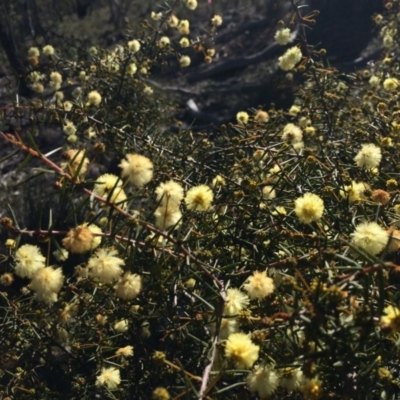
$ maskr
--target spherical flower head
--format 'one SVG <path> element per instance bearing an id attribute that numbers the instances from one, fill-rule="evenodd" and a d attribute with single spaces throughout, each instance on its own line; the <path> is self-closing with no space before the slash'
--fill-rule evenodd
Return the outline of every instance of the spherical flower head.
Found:
<path id="1" fill-rule="evenodd" d="M 45 45 L 42 50 L 43 54 L 47 56 L 51 56 L 55 54 L 55 50 L 53 46 L 51 45 Z"/>
<path id="2" fill-rule="evenodd" d="M 133 346 L 127 345 L 129 346 L 122 347 L 124 348 L 119 348 L 115 353 L 117 356 L 125 358 L 133 356 Z"/>
<path id="3" fill-rule="evenodd" d="M 155 21 L 157 21 L 161 20 L 162 16 L 163 16 L 162 12 L 159 12 L 157 13 L 153 11 L 151 13 L 151 19 Z"/>
<path id="4" fill-rule="evenodd" d="M 258 358 L 259 354 L 259 346 L 253 343 L 248 335 L 239 331 L 238 333 L 232 333 L 228 338 L 226 342 L 225 349 L 225 354 L 226 358 L 230 359 L 233 363 L 237 369 L 242 369 L 251 368 L 255 362 Z"/>
<path id="5" fill-rule="evenodd" d="M 35 47 L 30 47 L 28 51 L 28 56 L 31 57 L 38 57 L 40 56 L 40 52 L 39 48 Z"/>
<path id="6" fill-rule="evenodd" d="M 249 305 L 249 300 L 248 296 L 237 288 L 229 288 L 226 292 L 226 301 L 224 307 L 223 314 L 230 316 L 237 315 L 245 308 Z"/>
<path id="7" fill-rule="evenodd" d="M 31 87 L 32 90 L 37 93 L 43 93 L 44 91 L 44 85 L 42 83 L 38 82 L 34 83 Z"/>
<path id="8" fill-rule="evenodd" d="M 275 189 L 271 186 L 265 186 L 262 190 L 262 195 L 264 200 L 272 200 L 276 198 L 276 193 Z"/>
<path id="9" fill-rule="evenodd" d="M 119 278 L 123 272 L 121 266 L 125 265 L 124 260 L 115 256 L 119 253 L 114 249 L 101 248 L 96 251 L 95 255 L 90 258 L 88 264 L 89 276 L 93 278 L 97 278 L 101 283 L 111 283 L 115 280 Z"/>
<path id="10" fill-rule="evenodd" d="M 239 323 L 237 319 L 233 318 L 222 318 L 221 321 L 219 334 L 219 338 L 220 340 L 224 340 L 228 338 L 231 334 L 239 331 Z"/>
<path id="11" fill-rule="evenodd" d="M 166 36 L 162 36 L 159 40 L 158 44 L 160 48 L 161 47 L 166 47 L 170 45 L 170 39 Z"/>
<path id="12" fill-rule="evenodd" d="M 254 115 L 254 120 L 258 123 L 264 123 L 268 122 L 270 118 L 268 113 L 267 112 L 262 110 L 258 110 L 255 116 Z"/>
<path id="13" fill-rule="evenodd" d="M 348 198 L 350 203 L 352 203 L 357 202 L 361 200 L 366 199 L 365 192 L 370 190 L 370 186 L 366 183 L 362 182 L 358 182 L 352 181 L 351 185 L 346 186 L 345 189 L 340 191 L 340 195 L 345 198 Z"/>
<path id="14" fill-rule="evenodd" d="M 153 177 L 153 164 L 150 159 L 144 156 L 137 154 L 127 154 L 125 159 L 121 160 L 119 166 L 122 170 L 121 175 L 128 178 L 128 181 L 132 183 L 136 187 L 140 188 L 150 182 Z"/>
<path id="15" fill-rule="evenodd" d="M 296 125 L 292 123 L 287 123 L 283 129 L 282 138 L 283 141 L 294 144 L 295 143 L 301 142 L 303 138 L 302 130 Z"/>
<path id="16" fill-rule="evenodd" d="M 211 25 L 215 27 L 218 27 L 222 25 L 223 21 L 222 17 L 219 15 L 214 15 L 214 16 L 211 20 Z"/>
<path id="17" fill-rule="evenodd" d="M 380 78 L 378 76 L 374 75 L 369 79 L 369 83 L 371 87 L 376 88 L 380 85 Z"/>
<path id="18" fill-rule="evenodd" d="M 190 188 L 188 191 L 185 198 L 185 202 L 189 210 L 200 211 L 207 211 L 210 207 L 214 196 L 212 191 L 210 187 L 206 185 L 201 185 Z"/>
<path id="19" fill-rule="evenodd" d="M 68 135 L 68 136 L 73 135 L 75 134 L 77 130 L 76 127 L 72 121 L 67 121 L 69 120 L 65 121 L 64 126 L 63 124 L 63 129 L 64 133 Z"/>
<path id="20" fill-rule="evenodd" d="M 75 177 L 76 176 L 84 176 L 87 170 L 89 164 L 89 160 L 85 156 L 85 150 L 70 149 L 65 152 L 65 156 L 69 162 L 61 163 L 61 167 L 65 170 L 71 175 Z"/>
<path id="21" fill-rule="evenodd" d="M 236 116 L 236 119 L 239 124 L 246 125 L 248 123 L 249 117 L 248 113 L 243 111 L 239 112 L 238 112 Z"/>
<path id="22" fill-rule="evenodd" d="M 168 20 L 168 25 L 172 28 L 177 28 L 179 24 L 179 20 L 173 13 Z"/>
<path id="23" fill-rule="evenodd" d="M 299 390 L 302 384 L 304 377 L 303 372 L 298 368 L 293 368 L 290 367 L 283 369 L 281 373 L 282 373 L 279 385 L 283 388 L 287 390 L 289 392 L 291 392 L 295 390 Z"/>
<path id="24" fill-rule="evenodd" d="M 156 219 L 156 227 L 160 229 L 165 230 L 173 226 L 175 226 L 181 221 L 182 215 L 181 211 L 179 209 L 178 205 L 172 203 L 172 204 L 166 206 L 162 206 L 157 208 L 154 214 Z"/>
<path id="25" fill-rule="evenodd" d="M 380 226 L 375 222 L 365 222 L 356 226 L 355 231 L 351 234 L 352 238 L 352 243 L 355 247 L 365 251 L 373 255 L 377 255 L 384 250 L 388 243 L 389 237 L 386 231 Z"/>
<path id="26" fill-rule="evenodd" d="M 190 32 L 190 24 L 188 20 L 180 20 L 177 27 L 180 34 L 184 35 L 188 35 Z"/>
<path id="27" fill-rule="evenodd" d="M 270 396 L 275 392 L 278 387 L 279 383 L 279 376 L 275 370 L 272 367 L 256 366 L 254 371 L 250 372 L 247 377 L 246 381 L 250 391 L 257 393 L 261 400 Z"/>
<path id="28" fill-rule="evenodd" d="M 151 87 L 147 85 L 146 84 L 143 90 L 143 93 L 146 95 L 152 95 L 153 93 L 153 91 L 152 87 Z"/>
<path id="29" fill-rule="evenodd" d="M 96 247 L 96 243 L 100 240 L 96 238 L 92 229 L 86 224 L 82 224 L 70 230 L 67 235 L 62 241 L 63 246 L 72 253 L 82 254 Z"/>
<path id="30" fill-rule="evenodd" d="M 179 63 L 182 68 L 186 68 L 187 67 L 191 64 L 191 60 L 190 57 L 185 55 L 185 56 L 180 57 L 179 62 Z"/>
<path id="31" fill-rule="evenodd" d="M 295 46 L 285 51 L 284 55 L 280 56 L 278 60 L 279 62 L 279 66 L 282 70 L 287 71 L 291 70 L 300 62 L 302 58 L 302 54 L 300 49 L 296 46 Z"/>
<path id="32" fill-rule="evenodd" d="M 58 294 L 61 289 L 64 279 L 61 268 L 54 269 L 50 266 L 39 269 L 34 275 L 29 286 L 32 290 L 36 292 L 36 298 L 41 301 L 48 302 L 53 302 L 54 298 L 56 301 L 58 297 L 53 294 Z"/>
<path id="33" fill-rule="evenodd" d="M 116 332 L 121 333 L 127 332 L 129 324 L 127 320 L 125 319 L 120 321 L 119 321 L 114 324 L 113 328 Z"/>
<path id="34" fill-rule="evenodd" d="M 157 196 L 157 201 L 161 203 L 161 204 L 165 206 L 173 204 L 178 205 L 180 204 L 184 197 L 184 191 L 182 186 L 178 183 L 172 180 L 171 180 L 164 183 L 162 183 L 156 188 L 155 192 Z"/>
<path id="35" fill-rule="evenodd" d="M 102 100 L 102 98 L 99 92 L 95 90 L 94 90 L 88 93 L 88 100 L 86 104 L 88 106 L 99 106 Z"/>
<path id="36" fill-rule="evenodd" d="M 385 315 L 381 316 L 381 317 L 380 321 L 383 326 L 386 326 L 390 327 L 390 328 L 393 333 L 398 332 L 400 331 L 400 312 L 399 308 L 392 305 L 388 305 L 390 306 L 385 307 L 384 312 Z"/>
<path id="37" fill-rule="evenodd" d="M 50 86 L 55 90 L 56 90 L 60 89 L 62 81 L 62 76 L 59 72 L 55 71 L 54 71 L 50 73 Z"/>
<path id="38" fill-rule="evenodd" d="M 275 288 L 274 284 L 273 279 L 267 276 L 265 271 L 254 271 L 252 276 L 248 277 L 247 281 L 243 286 L 247 293 L 250 299 L 256 299 L 261 300 L 270 295 L 274 292 Z"/>
<path id="39" fill-rule="evenodd" d="M 301 110 L 301 108 L 300 107 L 296 105 L 292 105 L 288 111 L 288 114 L 292 116 L 297 116 L 298 114 Z"/>
<path id="40" fill-rule="evenodd" d="M 113 390 L 117 388 L 121 381 L 119 368 L 118 369 L 114 367 L 109 367 L 107 368 L 102 368 L 101 373 L 96 379 L 96 386 L 106 386 L 109 390 Z"/>
<path id="41" fill-rule="evenodd" d="M 398 79 L 394 78 L 386 78 L 383 83 L 383 86 L 386 91 L 391 92 L 395 91 L 397 90 L 399 86 L 399 82 Z"/>
<path id="42" fill-rule="evenodd" d="M 320 220 L 324 211 L 324 203 L 322 199 L 318 195 L 311 193 L 306 193 L 301 197 L 297 198 L 295 201 L 295 213 L 299 219 L 303 223 L 308 224 L 312 222 Z"/>
<path id="43" fill-rule="evenodd" d="M 372 144 L 363 144 L 360 150 L 354 159 L 355 162 L 358 167 L 362 168 L 364 167 L 368 169 L 372 169 L 378 167 L 381 161 L 382 157 L 381 149 L 375 145 L 371 143 Z"/>
<path id="44" fill-rule="evenodd" d="M 151 400 L 170 400 L 171 398 L 171 396 L 166 388 L 162 387 L 157 387 L 157 388 L 153 390 Z"/>
<path id="45" fill-rule="evenodd" d="M 127 66 L 126 71 L 126 73 L 131 76 L 135 74 L 137 71 L 137 67 L 135 63 L 131 63 Z"/>
<path id="46" fill-rule="evenodd" d="M 225 185 L 226 183 L 224 176 L 218 175 L 213 178 L 211 186 L 213 188 L 219 188 Z"/>
<path id="47" fill-rule="evenodd" d="M 197 5 L 197 0 L 186 0 L 186 5 L 189 10 L 194 10 L 196 9 L 198 4 Z"/>
<path id="48" fill-rule="evenodd" d="M 141 290 L 142 286 L 142 279 L 140 275 L 134 274 L 128 272 L 120 279 L 115 287 L 117 297 L 118 297 L 124 300 L 131 300 L 137 297 Z"/>
<path id="49" fill-rule="evenodd" d="M 188 38 L 186 37 L 184 37 L 180 39 L 179 43 L 182 48 L 185 48 L 190 46 L 190 42 Z"/>
<path id="50" fill-rule="evenodd" d="M 391 198 L 390 194 L 384 190 L 380 189 L 377 189 L 373 191 L 371 195 L 371 200 L 377 203 L 382 205 L 386 205 L 390 202 L 390 198 Z"/>
<path id="51" fill-rule="evenodd" d="M 0 285 L 5 286 L 10 286 L 14 281 L 14 275 L 11 273 L 5 273 L 0 276 Z"/>
<path id="52" fill-rule="evenodd" d="M 112 174 L 104 174 L 97 178 L 97 179 L 93 189 L 93 194 L 102 198 L 112 204 L 118 205 L 120 207 L 124 209 L 126 205 L 127 196 L 122 188 L 123 182 L 120 178 Z"/>
<path id="53" fill-rule="evenodd" d="M 281 46 L 287 45 L 291 37 L 291 32 L 289 28 L 281 28 L 277 30 L 274 36 L 274 38 L 278 44 L 283 45 Z"/>
<path id="54" fill-rule="evenodd" d="M 139 41 L 135 39 L 128 42 L 128 48 L 132 53 L 136 53 L 140 50 L 141 46 L 140 42 Z"/>
<path id="55" fill-rule="evenodd" d="M 389 34 L 388 34 L 383 37 L 383 44 L 385 48 L 389 48 L 393 46 L 394 42 L 394 41 L 393 37 Z"/>
<path id="56" fill-rule="evenodd" d="M 28 244 L 24 244 L 16 251 L 15 256 L 15 274 L 23 278 L 27 278 L 31 279 L 37 271 L 45 266 L 46 258 L 42 254 L 39 247 L 32 245 Z"/>
<path id="57" fill-rule="evenodd" d="M 317 377 L 315 378 L 310 379 L 305 377 L 300 387 L 300 390 L 303 395 L 305 400 L 313 400 L 320 399 L 322 395 L 322 383 Z"/>

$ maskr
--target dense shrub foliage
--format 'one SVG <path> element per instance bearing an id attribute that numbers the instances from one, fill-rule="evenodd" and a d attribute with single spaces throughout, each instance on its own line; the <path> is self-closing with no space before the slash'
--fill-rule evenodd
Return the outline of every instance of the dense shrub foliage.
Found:
<path id="1" fill-rule="evenodd" d="M 304 9 L 290 1 L 293 25 L 278 24 L 275 39 L 283 47 L 279 59 L 273 61 L 289 81 L 302 81 L 290 109 L 261 108 L 239 111 L 236 121 L 209 132 L 189 130 L 173 118 L 175 105 L 163 98 L 151 76 L 155 70 L 188 68 L 202 41 L 190 33 L 190 19 L 197 7 L 196 0 L 184 0 L 156 9 L 139 30 L 128 32 L 127 40 L 112 50 L 98 48 L 82 49 L 73 60 L 47 43 L 29 49 L 27 81 L 34 94 L 30 99 L 14 96 L 3 112 L 3 127 L 13 124 L 14 132 L 3 129 L 0 140 L 11 150 L 1 163 L 15 157 L 28 177 L 19 190 L 33 183 L 42 187 L 43 197 L 35 193 L 36 213 L 27 222 L 18 216 L 27 194 L 20 196 L 21 204 L 8 204 L 2 226 L 7 235 L 1 260 L 0 379 L 3 399 L 109 398 L 114 399 L 222 399 L 226 398 L 317 399 L 394 399 L 399 397 L 399 277 L 400 221 L 398 148 L 400 135 L 398 39 L 399 1 L 387 2 L 387 14 L 374 16 L 384 48 L 381 59 L 371 62 L 365 70 L 344 74 L 324 63 L 325 49 L 308 46 L 305 28 L 313 25 L 318 12 L 305 13 Z M 42 137 L 49 128 L 63 133 L 50 150 L 41 148 Z M 212 41 L 224 19 L 218 15 L 203 24 L 209 28 L 203 39 Z M 204 62 L 212 62 L 219 50 L 201 47 Z"/>

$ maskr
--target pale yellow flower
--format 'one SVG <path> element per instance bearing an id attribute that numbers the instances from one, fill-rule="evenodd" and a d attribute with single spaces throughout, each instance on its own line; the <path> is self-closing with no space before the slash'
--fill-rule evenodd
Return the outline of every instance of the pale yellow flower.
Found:
<path id="1" fill-rule="evenodd" d="M 232 361 L 237 369 L 242 369 L 251 368 L 255 362 L 258 358 L 260 349 L 258 345 L 255 345 L 247 334 L 240 332 L 230 334 L 226 342 L 225 349 L 225 356 Z"/>
<path id="2" fill-rule="evenodd" d="M 109 367 L 107 368 L 102 368 L 101 373 L 98 377 L 97 375 L 96 384 L 96 386 L 106 386 L 108 389 L 113 390 L 117 388 L 121 381 L 119 368 L 118 369 L 114 367 Z"/>
<path id="3" fill-rule="evenodd" d="M 206 185 L 199 185 L 189 189 L 185 198 L 185 202 L 189 210 L 202 211 L 207 211 L 210 207 L 214 196 L 212 191 L 210 187 Z"/>
<path id="4" fill-rule="evenodd" d="M 266 297 L 270 295 L 274 292 L 275 288 L 274 284 L 273 279 L 267 276 L 265 271 L 254 271 L 252 276 L 248 277 L 246 282 L 243 286 L 247 293 L 250 299 L 256 299 L 261 300 Z"/>
<path id="5" fill-rule="evenodd" d="M 318 195 L 311 193 L 305 193 L 302 197 L 295 199 L 295 213 L 299 219 L 303 223 L 308 224 L 312 222 L 320 220 L 324 211 L 324 203 L 322 199 Z"/>

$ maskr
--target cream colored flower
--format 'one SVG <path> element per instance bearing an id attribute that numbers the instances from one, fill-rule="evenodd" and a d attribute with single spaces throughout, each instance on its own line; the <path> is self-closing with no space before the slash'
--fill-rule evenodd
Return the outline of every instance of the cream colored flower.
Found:
<path id="1" fill-rule="evenodd" d="M 275 39 L 278 43 L 279 44 L 283 46 L 287 44 L 288 44 L 289 41 L 291 37 L 291 32 L 289 28 L 281 28 L 277 30 L 274 36 Z"/>
<path id="2" fill-rule="evenodd" d="M 320 220 L 324 211 L 324 202 L 319 196 L 312 193 L 305 193 L 302 197 L 295 199 L 295 213 L 299 219 L 303 223 L 308 224 L 312 222 Z"/>
<path id="3" fill-rule="evenodd" d="M 57 295 L 61 289 L 64 279 L 63 273 L 61 268 L 54 269 L 50 266 L 39 269 L 33 276 L 31 282 L 29 286 L 35 293 L 37 300 L 42 301 L 48 303 L 52 303 L 57 301 Z"/>
<path id="4" fill-rule="evenodd" d="M 53 46 L 51 45 L 45 45 L 42 49 L 43 54 L 47 56 L 51 56 L 55 54 L 55 50 Z"/>
<path id="5" fill-rule="evenodd" d="M 133 346 L 127 345 L 129 346 L 122 347 L 124 348 L 119 348 L 115 353 L 116 355 L 120 357 L 124 357 L 124 358 L 133 356 Z"/>
<path id="6" fill-rule="evenodd" d="M 27 278 L 31 279 L 37 271 L 45 266 L 46 258 L 42 254 L 39 247 L 34 245 L 24 244 L 16 251 L 15 256 L 15 274 L 23 278 Z"/>
<path id="7" fill-rule="evenodd" d="M 140 50 L 141 46 L 140 42 L 139 41 L 135 39 L 128 42 L 128 48 L 132 53 L 136 53 Z"/>
<path id="8" fill-rule="evenodd" d="M 296 125 L 292 123 L 287 123 L 283 129 L 282 138 L 283 141 L 294 144 L 295 143 L 301 142 L 303 138 L 302 130 Z"/>
<path id="9" fill-rule="evenodd" d="M 245 308 L 249 305 L 249 300 L 248 296 L 237 288 L 228 288 L 226 292 L 226 301 L 224 307 L 223 314 L 232 316 L 233 315 L 237 315 Z"/>
<path id="10" fill-rule="evenodd" d="M 264 123 L 268 122 L 270 118 L 269 114 L 266 111 L 260 110 L 259 109 L 254 117 L 254 120 L 258 123 Z"/>
<path id="11" fill-rule="evenodd" d="M 84 176 L 87 170 L 89 164 L 89 160 L 85 156 L 85 150 L 70 149 L 64 153 L 68 161 L 63 163 L 61 163 L 61 167 L 67 172 L 74 177 L 75 176 Z"/>
<path id="12" fill-rule="evenodd" d="M 182 214 L 177 204 L 170 204 L 172 205 L 158 207 L 154 213 L 156 220 L 156 227 L 163 230 L 170 228 L 172 226 L 174 226 L 180 222 L 182 217 Z"/>
<path id="13" fill-rule="evenodd" d="M 108 389 L 113 390 L 117 388 L 121 381 L 119 368 L 118 369 L 114 367 L 110 367 L 108 368 L 102 368 L 101 373 L 99 376 L 97 376 L 96 382 L 96 386 L 106 386 Z"/>
<path id="14" fill-rule="evenodd" d="M 304 377 L 303 372 L 298 368 L 294 368 L 288 367 L 281 370 L 281 377 L 279 385 L 280 386 L 289 392 L 291 392 L 295 390 L 299 390 L 302 384 Z"/>
<path id="15" fill-rule="evenodd" d="M 201 185 L 190 188 L 188 191 L 185 198 L 185 202 L 189 210 L 202 211 L 207 211 L 210 207 L 214 196 L 212 191 L 210 187 L 206 185 Z"/>
<path id="16" fill-rule="evenodd" d="M 144 156 L 137 154 L 127 154 L 125 159 L 121 160 L 119 166 L 122 170 L 121 175 L 129 179 L 127 180 L 135 186 L 140 188 L 150 182 L 153 177 L 153 164 L 150 159 Z"/>
<path id="17" fill-rule="evenodd" d="M 191 60 L 190 57 L 185 55 L 186 56 L 182 56 L 179 60 L 180 66 L 183 68 L 187 67 L 191 64 Z"/>
<path id="18" fill-rule="evenodd" d="M 254 271 L 252 276 L 249 277 L 246 282 L 243 286 L 247 293 L 250 299 L 256 299 L 261 300 L 266 297 L 273 293 L 275 289 L 274 283 L 272 278 L 271 278 L 266 275 L 266 271 Z"/>
<path id="19" fill-rule="evenodd" d="M 365 222 L 356 226 L 355 231 L 351 234 L 352 238 L 352 243 L 355 247 L 363 250 L 373 255 L 377 255 L 384 250 L 388 243 L 389 237 L 386 231 L 380 226 L 375 222 Z"/>
<path id="20" fill-rule="evenodd" d="M 262 190 L 263 199 L 266 200 L 272 200 L 276 198 L 276 193 L 275 189 L 271 186 L 265 186 Z"/>
<path id="21" fill-rule="evenodd" d="M 278 60 L 279 62 L 279 66 L 282 70 L 287 71 L 291 70 L 301 61 L 302 57 L 302 53 L 299 47 L 295 46 L 286 51 Z"/>
<path id="22" fill-rule="evenodd" d="M 117 250 L 110 248 L 101 248 L 96 251 L 96 253 L 89 259 L 88 264 L 89 276 L 93 278 L 98 278 L 100 282 L 105 283 L 111 283 L 115 280 L 119 278 L 123 272 L 121 266 L 125 265 L 124 260 L 115 256 L 118 254 Z"/>
<path id="23" fill-rule="evenodd" d="M 279 376 L 277 372 L 272 367 L 262 366 L 256 366 L 254 371 L 249 373 L 246 380 L 248 385 L 251 392 L 256 392 L 261 399 L 267 398 L 275 392 L 278 387 L 279 383 Z"/>
<path id="24" fill-rule="evenodd" d="M 102 98 L 99 92 L 95 90 L 94 90 L 88 93 L 88 99 L 86 105 L 89 106 L 99 106 L 102 100 Z"/>
<path id="25" fill-rule="evenodd" d="M 162 203 L 161 204 L 165 206 L 170 205 L 179 205 L 182 200 L 183 200 L 184 196 L 184 191 L 182 185 L 172 180 L 171 180 L 164 183 L 162 183 L 156 188 L 155 192 L 157 196 L 157 201 Z"/>
<path id="26" fill-rule="evenodd" d="M 129 324 L 127 320 L 125 319 L 123 320 L 121 320 L 115 323 L 113 327 L 114 330 L 119 333 L 123 333 L 127 331 L 128 329 Z"/>
<path id="27" fill-rule="evenodd" d="M 245 125 L 247 124 L 249 120 L 249 116 L 247 112 L 243 111 L 237 112 L 236 119 L 239 124 Z"/>
<path id="28" fill-rule="evenodd" d="M 364 167 L 370 169 L 374 169 L 372 168 L 378 167 L 381 161 L 382 157 L 381 149 L 373 144 L 363 144 L 362 147 L 354 159 L 355 162 L 358 167 Z"/>
<path id="29" fill-rule="evenodd" d="M 120 278 L 115 288 L 117 297 L 118 297 L 124 300 L 131 300 L 137 297 L 141 290 L 142 286 L 142 279 L 140 275 L 129 273 L 131 272 L 126 272 L 122 278 Z"/>
<path id="30" fill-rule="evenodd" d="M 211 20 L 212 27 L 213 26 L 218 27 L 222 25 L 223 21 L 222 17 L 219 15 L 214 15 L 214 16 Z"/>
<path id="31" fill-rule="evenodd" d="M 251 368 L 255 362 L 258 358 L 259 354 L 259 346 L 253 343 L 248 335 L 239 331 L 238 333 L 232 333 L 228 338 L 226 342 L 225 349 L 225 356 L 232 361 L 237 369 L 242 369 Z"/>
<path id="32" fill-rule="evenodd" d="M 383 85 L 384 89 L 389 92 L 392 92 L 398 89 L 399 87 L 399 83 L 398 79 L 389 77 L 384 80 Z"/>

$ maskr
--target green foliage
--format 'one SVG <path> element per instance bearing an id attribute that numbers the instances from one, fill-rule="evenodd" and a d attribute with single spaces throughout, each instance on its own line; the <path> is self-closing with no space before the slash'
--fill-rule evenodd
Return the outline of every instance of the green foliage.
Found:
<path id="1" fill-rule="evenodd" d="M 174 1 L 173 10 L 166 7 L 160 20 L 144 24 L 141 31 L 129 32 L 127 41 L 111 51 L 99 48 L 81 49 L 73 62 L 61 54 L 37 55 L 30 51 L 28 78 L 36 96 L 10 105 L 3 117 L 4 127 L 10 121 L 21 126 L 20 133 L 1 132 L 2 142 L 20 150 L 19 171 L 30 169 L 20 189 L 33 182 L 47 187 L 38 203 L 51 196 L 49 207 L 40 207 L 31 222 L 21 222 L 17 210 L 25 205 L 11 204 L 1 222 L 8 238 L 1 257 L 0 328 L 0 380 L 5 396 L 22 399 L 91 398 L 131 399 L 166 398 L 251 398 L 251 392 L 274 399 L 362 398 L 369 399 L 399 397 L 399 265 L 398 144 L 399 136 L 396 38 L 398 2 L 394 1 L 387 15 L 375 17 L 385 39 L 390 34 L 394 42 L 368 70 L 345 75 L 323 63 L 324 51 L 309 47 L 303 28 L 296 42 L 304 56 L 287 78 L 304 77 L 291 110 L 248 110 L 239 114 L 237 122 L 221 126 L 217 132 L 195 132 L 172 120 L 174 105 L 165 100 L 150 77 L 153 72 L 176 67 L 182 54 L 192 55 L 193 49 L 181 50 L 177 31 L 167 27 L 171 13 L 186 15 L 185 5 Z M 62 131 L 61 139 L 49 151 L 41 147 L 45 127 Z M 291 2 L 294 19 L 304 28 L 317 14 L 302 15 L 302 9 Z M 246 351 L 244 342 L 236 332 L 248 334 L 253 347 Z M 161 46 L 159 40 L 162 35 L 171 36 L 171 45 Z M 173 180 L 176 185 L 168 191 L 161 185 Z M 207 34 L 211 39 L 218 29 L 212 26 Z M 256 352 L 256 363 L 248 358 Z"/>

